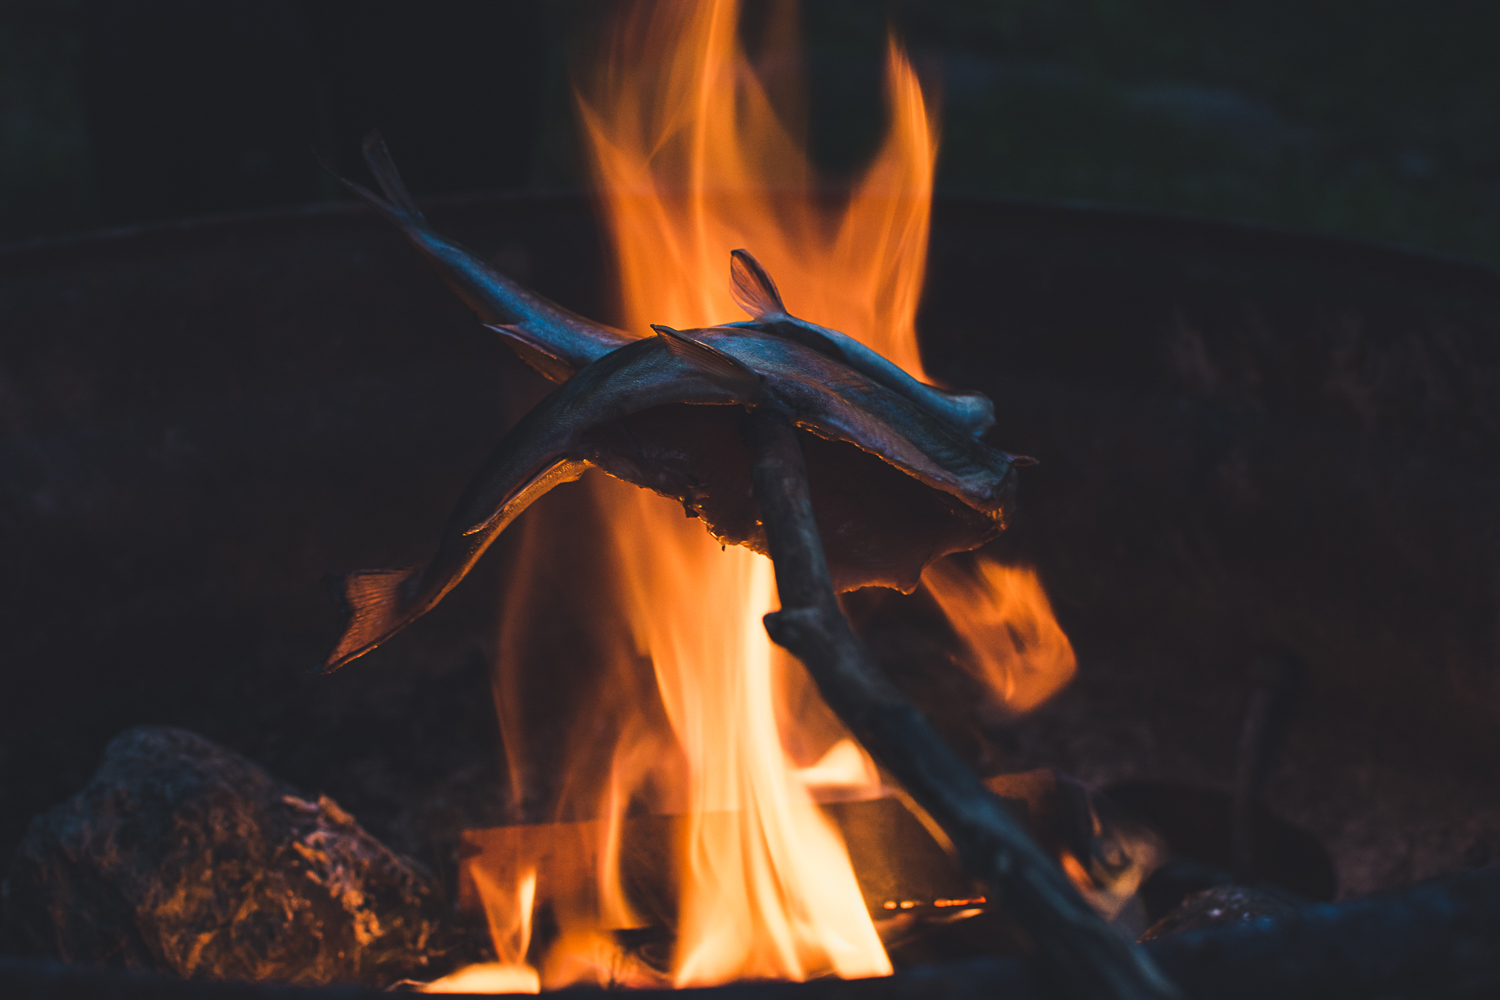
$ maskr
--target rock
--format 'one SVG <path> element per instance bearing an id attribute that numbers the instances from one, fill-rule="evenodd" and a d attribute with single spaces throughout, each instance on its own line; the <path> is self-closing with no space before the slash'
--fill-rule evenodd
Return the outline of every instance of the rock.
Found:
<path id="1" fill-rule="evenodd" d="M 193 733 L 162 726 L 130 729 L 112 741 L 90 784 L 68 801 L 33 820 L 11 864 L 4 886 L 3 936 L 9 950 L 67 961 L 154 970 L 190 977 L 285 981 L 305 983 L 356 982 L 380 986 L 410 976 L 431 977 L 430 958 L 443 909 L 431 875 L 417 863 L 384 847 L 327 796 L 309 801 L 250 761 Z"/>
<path id="2" fill-rule="evenodd" d="M 1143 941 L 1191 930 L 1284 915 L 1294 912 L 1297 908 L 1278 894 L 1257 888 L 1234 885 L 1222 885 L 1188 895 L 1179 906 L 1147 929 L 1139 939 Z"/>

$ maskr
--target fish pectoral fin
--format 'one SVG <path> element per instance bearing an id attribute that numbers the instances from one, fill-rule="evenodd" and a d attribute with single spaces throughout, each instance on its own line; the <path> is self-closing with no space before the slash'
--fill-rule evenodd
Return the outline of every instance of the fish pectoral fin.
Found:
<path id="1" fill-rule="evenodd" d="M 525 362 L 551 381 L 558 383 L 566 382 L 575 372 L 575 367 L 560 358 L 542 338 L 534 337 L 523 328 L 516 325 L 483 323 L 485 327 L 505 337 L 513 351 Z"/>
<path id="2" fill-rule="evenodd" d="M 366 162 L 388 200 L 398 209 L 412 217 L 414 221 L 425 223 L 425 219 L 403 182 L 379 129 L 370 132 L 363 141 L 362 150 Z"/>
<path id="3" fill-rule="evenodd" d="M 349 615 L 343 635 L 325 663 L 323 671 L 329 674 L 354 658 L 368 651 L 398 631 L 404 619 L 408 603 L 407 584 L 420 576 L 423 566 L 407 568 L 355 571 L 336 578 L 339 588 L 337 595 Z"/>
<path id="4" fill-rule="evenodd" d="M 667 326 L 654 324 L 652 328 L 656 331 L 672 354 L 692 366 L 717 386 L 747 400 L 759 392 L 761 376 L 744 363 L 709 344 Z"/>
<path id="5" fill-rule="evenodd" d="M 368 205 L 380 215 L 399 229 L 411 240 L 416 241 L 422 239 L 427 231 L 425 220 L 419 212 L 414 218 L 406 209 L 394 204 L 360 184 L 344 177 L 326 160 L 317 155 L 317 162 L 341 187 Z"/>
<path id="6" fill-rule="evenodd" d="M 738 305 L 754 318 L 788 314 L 774 281 L 756 259 L 745 249 L 736 249 L 731 252 L 731 265 L 730 272 L 733 297 Z"/>

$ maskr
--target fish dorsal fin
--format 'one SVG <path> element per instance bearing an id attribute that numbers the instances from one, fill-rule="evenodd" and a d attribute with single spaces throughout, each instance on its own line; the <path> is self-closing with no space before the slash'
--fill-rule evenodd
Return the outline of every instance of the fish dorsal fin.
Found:
<path id="1" fill-rule="evenodd" d="M 366 162 L 388 200 L 399 210 L 419 221 L 425 221 L 401 178 L 381 133 L 373 129 L 364 139 L 362 149 Z"/>
<path id="2" fill-rule="evenodd" d="M 657 332 L 670 352 L 696 369 L 716 385 L 742 398 L 756 395 L 762 379 L 759 374 L 739 360 L 708 344 L 667 326 L 653 324 L 652 328 Z"/>
<path id="3" fill-rule="evenodd" d="M 731 266 L 730 271 L 733 297 L 738 305 L 754 318 L 788 314 L 775 283 L 757 260 L 745 249 L 736 249 L 731 252 Z"/>

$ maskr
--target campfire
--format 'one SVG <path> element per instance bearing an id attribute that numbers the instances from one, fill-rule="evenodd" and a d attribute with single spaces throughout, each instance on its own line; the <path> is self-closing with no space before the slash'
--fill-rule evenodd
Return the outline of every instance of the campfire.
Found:
<path id="1" fill-rule="evenodd" d="M 1088 872 L 1094 853 L 1046 858 L 881 676 L 843 618 L 833 592 L 871 586 L 926 590 L 964 642 L 963 664 L 998 711 L 1024 712 L 1058 689 L 1073 673 L 1073 656 L 1033 572 L 980 557 L 962 569 L 943 557 L 983 545 L 1003 529 L 1022 460 L 981 443 L 994 418 L 988 399 L 932 386 L 921 368 L 914 321 L 924 270 L 936 136 L 915 75 L 894 39 L 886 61 L 890 128 L 874 162 L 846 198 L 828 198 L 739 44 L 735 4 L 636 13 L 579 100 L 622 283 L 624 330 L 593 323 L 538 298 L 428 228 L 378 135 L 365 148 L 383 196 L 344 182 L 405 232 L 463 298 L 539 372 L 562 385 L 519 422 L 455 510 L 436 555 L 420 567 L 352 573 L 343 581 L 350 622 L 327 667 L 333 670 L 366 653 L 437 604 L 526 506 L 593 466 L 612 475 L 585 480 L 601 516 L 598 547 L 607 580 L 590 609 L 609 663 L 578 705 L 582 726 L 565 761 L 555 824 L 475 832 L 468 837 L 460 900 L 487 915 L 498 962 L 462 970 L 431 989 L 537 989 L 577 984 L 705 986 L 745 979 L 857 978 L 891 973 L 880 926 L 976 916 L 1000 890 L 1054 928 L 1036 932 L 1061 969 L 1085 956 L 1081 978 L 1165 993 L 1167 987 L 1088 914 L 1063 872 L 1113 916 L 1155 859 L 1147 837 L 1116 839 L 1108 878 Z M 871 893 L 828 806 L 838 803 L 854 830 L 926 825 L 952 859 L 943 894 Z M 509 583 L 495 689 L 517 808 L 528 792 L 528 574 L 553 557 L 539 536 Z M 620 935 L 653 930 L 669 935 L 652 960 Z M 533 944 L 536 911 L 550 914 L 551 940 Z"/>
<path id="2" fill-rule="evenodd" d="M 1158 671 L 1140 690 L 1095 688 L 1060 712 L 1078 660 L 1031 559 L 1005 545 L 1037 475 L 1012 438 L 1022 406 L 931 377 L 918 347 L 917 316 L 927 274 L 938 121 L 898 40 L 886 51 L 886 134 L 866 167 L 849 184 L 830 185 L 809 162 L 785 18 L 746 51 L 734 2 L 628 7 L 600 61 L 578 76 L 577 98 L 617 299 L 581 316 L 531 290 L 525 254 L 465 250 L 460 215 L 414 201 L 378 133 L 363 149 L 374 183 L 340 180 L 413 246 L 487 330 L 534 371 L 513 424 L 482 463 L 443 453 L 441 475 L 472 478 L 444 520 L 430 519 L 426 560 L 354 569 L 333 581 L 345 619 L 322 667 L 345 694 L 372 683 L 399 643 L 451 627 L 453 605 L 485 595 L 485 566 L 499 567 L 496 641 L 480 646 L 502 757 L 489 811 L 471 808 L 431 858 L 385 845 L 317 784 L 291 784 L 225 747 L 180 728 L 144 726 L 116 737 L 88 787 L 32 823 L 8 873 L 2 941 L 10 951 L 201 978 L 360 984 L 435 992 L 534 992 L 572 987 L 836 991 L 927 995 L 933 988 L 1056 997 L 1274 994 L 1289 983 L 1327 991 L 1493 982 L 1494 871 L 1416 889 L 1387 903 L 1312 911 L 1339 888 L 1325 842 L 1275 816 L 1262 801 L 1307 664 L 1277 643 L 1248 656 L 1247 701 L 1194 699 L 1193 681 Z M 1224 787 L 1183 781 L 1213 769 L 1196 759 L 1151 771 L 1117 748 L 1130 696 L 1192 704 L 1183 727 L 1227 746 Z M 1173 362 L 1207 384 L 1218 378 L 1185 311 L 1174 321 Z M 1299 821 L 1317 814 L 1318 772 L 1309 769 Z M 1382 823 L 1392 793 L 1370 780 L 1370 814 Z M 983 722 L 973 746 L 948 714 Z M 1341 840 L 1340 878 L 1364 845 Z M 1430 804 L 1430 828 L 1464 806 Z M 997 750 L 983 741 L 998 732 L 1028 743 Z M 978 329 L 962 349 L 983 357 L 988 333 Z M 409 250 L 393 274 L 416 274 Z M 372 529 L 353 548 L 384 544 Z"/>

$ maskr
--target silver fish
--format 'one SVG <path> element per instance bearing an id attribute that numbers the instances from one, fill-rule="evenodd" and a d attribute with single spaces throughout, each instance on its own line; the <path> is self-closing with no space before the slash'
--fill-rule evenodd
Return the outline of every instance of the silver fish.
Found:
<path id="1" fill-rule="evenodd" d="M 335 175 L 340 182 L 391 221 L 436 267 L 446 282 L 493 329 L 508 337 L 523 359 L 554 381 L 561 382 L 579 368 L 637 337 L 630 333 L 583 318 L 519 286 L 479 258 L 432 231 L 405 188 L 380 133 L 372 132 L 364 141 L 365 158 L 389 202 L 380 199 L 361 186 Z M 980 392 L 952 392 L 921 382 L 878 353 L 844 333 L 793 316 L 787 311 L 774 280 L 747 249 L 731 250 L 730 280 L 733 298 L 754 320 L 722 324 L 729 327 L 753 329 L 792 340 L 841 362 L 912 401 L 932 415 L 978 438 L 994 424 L 994 404 Z"/>
<path id="2" fill-rule="evenodd" d="M 804 431 L 815 508 L 835 586 L 842 590 L 877 584 L 912 591 L 931 560 L 987 542 L 1002 529 L 1015 489 L 1014 457 L 983 444 L 962 426 L 931 411 L 908 385 L 889 386 L 883 370 L 856 353 L 859 363 L 750 323 L 681 331 L 658 325 L 655 336 L 639 339 L 568 312 L 521 288 L 467 252 L 432 232 L 406 194 L 380 145 L 371 159 L 389 200 L 349 185 L 404 231 L 469 303 L 543 373 L 562 383 L 508 432 L 453 510 L 434 558 L 419 567 L 349 573 L 342 580 L 349 619 L 343 636 L 324 665 L 330 671 L 371 650 L 437 604 L 459 582 L 499 534 L 534 500 L 591 467 L 680 501 L 720 541 L 766 551 L 741 424 L 747 409 L 769 405 L 785 413 Z"/>

